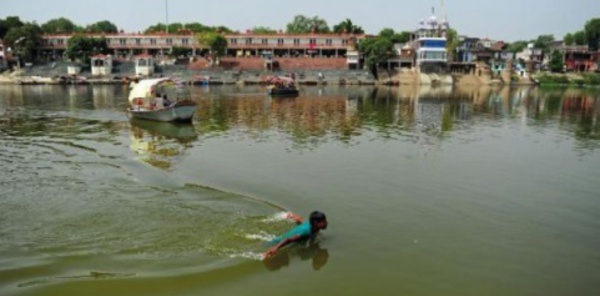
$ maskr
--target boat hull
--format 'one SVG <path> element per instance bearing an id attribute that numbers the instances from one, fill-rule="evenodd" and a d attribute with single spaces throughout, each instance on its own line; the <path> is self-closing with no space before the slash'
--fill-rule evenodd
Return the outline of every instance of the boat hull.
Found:
<path id="1" fill-rule="evenodd" d="M 184 101 L 182 102 L 178 102 L 172 106 L 167 107 L 159 110 L 136 110 L 129 107 L 128 112 L 130 118 L 135 119 L 139 119 L 156 121 L 165 122 L 187 122 L 191 121 L 196 110 L 197 106 L 195 102 L 189 101 Z"/>
<path id="2" fill-rule="evenodd" d="M 272 88 L 274 89 L 268 89 L 267 94 L 273 96 L 280 96 L 278 97 L 287 96 L 297 96 L 299 95 L 299 91 L 296 89 L 278 89 Z"/>

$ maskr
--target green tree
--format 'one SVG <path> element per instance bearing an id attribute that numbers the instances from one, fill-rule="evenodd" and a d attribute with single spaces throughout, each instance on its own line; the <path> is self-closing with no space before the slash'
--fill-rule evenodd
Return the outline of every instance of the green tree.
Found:
<path id="1" fill-rule="evenodd" d="M 404 31 L 400 33 L 395 32 L 393 29 L 389 28 L 384 28 L 379 32 L 378 36 L 381 37 L 386 38 L 395 44 L 398 43 L 405 43 L 409 41 L 410 39 L 411 33 L 406 31 Z"/>
<path id="2" fill-rule="evenodd" d="M 521 41 L 516 41 L 508 45 L 508 50 L 513 53 L 519 53 L 523 51 L 523 50 L 527 48 L 529 42 L 527 41 L 519 40 Z"/>
<path id="3" fill-rule="evenodd" d="M 578 31 L 573 35 L 575 44 L 578 45 L 588 45 L 587 38 L 585 31 Z"/>
<path id="4" fill-rule="evenodd" d="M 42 43 L 42 30 L 36 23 L 28 23 L 18 27 L 12 27 L 6 34 L 4 40 L 5 44 L 11 47 L 15 55 L 21 59 L 32 61 L 35 57 L 35 51 Z"/>
<path id="5" fill-rule="evenodd" d="M 542 49 L 544 53 L 548 53 L 551 46 L 555 39 L 553 35 L 541 35 L 537 37 L 537 38 L 534 42 L 534 47 L 537 48 Z"/>
<path id="6" fill-rule="evenodd" d="M 396 33 L 393 38 L 396 43 L 405 43 L 409 42 L 411 37 L 412 33 L 407 31 L 403 31 L 400 33 Z"/>
<path id="7" fill-rule="evenodd" d="M 595 18 L 586 22 L 584 30 L 589 48 L 592 51 L 597 51 L 600 47 L 600 18 Z"/>
<path id="8" fill-rule="evenodd" d="M 395 31 L 391 28 L 384 28 L 379 32 L 378 36 L 381 37 L 386 38 L 390 40 L 392 39 L 395 34 Z"/>
<path id="9" fill-rule="evenodd" d="M 215 28 L 214 26 L 212 31 L 215 32 L 226 34 L 229 34 L 233 32 L 234 31 L 225 26 L 216 26 Z"/>
<path id="10" fill-rule="evenodd" d="M 563 57 L 560 51 L 556 50 L 554 50 L 551 55 L 551 57 L 549 63 L 549 67 L 552 72 L 562 72 L 564 68 L 564 64 Z"/>
<path id="11" fill-rule="evenodd" d="M 75 35 L 69 39 L 67 46 L 66 53 L 68 57 L 72 60 L 77 60 L 86 64 L 90 62 L 90 57 L 97 54 L 108 54 L 109 52 L 108 46 L 107 42 L 105 38 L 92 38 L 81 35 Z"/>
<path id="12" fill-rule="evenodd" d="M 318 17 L 319 16 L 314 16 L 313 18 L 307 17 L 303 15 L 296 15 L 293 20 L 293 21 L 287 24 L 287 33 L 296 34 L 303 34 L 310 33 L 314 30 L 315 33 L 329 33 L 330 29 L 325 20 Z"/>
<path id="13" fill-rule="evenodd" d="M 377 69 L 379 64 L 386 62 L 390 59 L 396 56 L 396 54 L 393 43 L 388 37 L 384 36 L 377 36 L 379 37 L 369 38 L 361 41 L 358 47 L 359 51 L 363 54 L 364 58 L 365 64 L 373 73 L 378 78 Z"/>
<path id="14" fill-rule="evenodd" d="M 62 17 L 57 19 L 53 19 L 43 24 L 42 24 L 41 28 L 44 33 L 52 34 L 61 33 L 70 33 L 79 32 L 83 30 L 68 19 Z"/>
<path id="15" fill-rule="evenodd" d="M 265 34 L 263 35 L 277 34 L 278 32 L 277 30 L 262 26 L 257 26 L 252 29 L 252 32 L 255 34 Z"/>
<path id="16" fill-rule="evenodd" d="M 11 28 L 24 26 L 24 24 L 20 19 L 18 16 L 10 16 L 5 19 L 0 19 L 0 39 L 3 39 L 6 34 Z"/>
<path id="17" fill-rule="evenodd" d="M 213 30 L 212 29 L 211 27 L 207 26 L 204 25 L 200 23 L 195 22 L 193 23 L 189 23 L 185 24 L 185 29 L 189 30 L 193 32 L 198 33 L 209 31 Z"/>
<path id="18" fill-rule="evenodd" d="M 144 33 L 161 32 L 166 32 L 166 25 L 162 23 L 157 23 L 157 24 L 150 26 L 144 30 Z"/>
<path id="19" fill-rule="evenodd" d="M 354 34 L 364 34 L 364 30 L 359 26 L 355 25 L 349 18 L 346 18 L 346 19 L 338 24 L 333 26 L 333 32 L 339 34 L 343 33 Z"/>
<path id="20" fill-rule="evenodd" d="M 564 36 L 563 40 L 564 44 L 568 46 L 570 46 L 574 44 L 575 43 L 575 39 L 573 34 L 572 33 L 568 33 Z"/>
<path id="21" fill-rule="evenodd" d="M 116 25 L 111 22 L 107 20 L 103 20 L 86 26 L 85 30 L 86 32 L 95 33 L 118 33 L 118 29 Z"/>
<path id="22" fill-rule="evenodd" d="M 213 32 L 206 32 L 201 34 L 198 38 L 199 43 L 205 46 L 209 47 L 212 53 L 216 58 L 220 57 L 224 55 L 228 45 L 227 39 L 223 35 Z"/>
<path id="23" fill-rule="evenodd" d="M 457 31 L 453 29 L 449 29 L 446 33 L 446 38 L 447 40 L 446 45 L 446 49 L 449 55 L 452 56 L 452 60 L 456 60 L 456 49 L 460 44 L 460 42 Z"/>

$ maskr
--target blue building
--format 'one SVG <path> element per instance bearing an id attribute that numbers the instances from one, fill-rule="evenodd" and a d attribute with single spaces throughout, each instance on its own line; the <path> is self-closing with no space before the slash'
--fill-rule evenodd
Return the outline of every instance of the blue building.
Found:
<path id="1" fill-rule="evenodd" d="M 427 21 L 421 20 L 419 28 L 415 33 L 415 40 L 413 43 L 416 53 L 415 60 L 416 58 L 415 64 L 419 72 L 424 73 L 442 73 L 447 71 L 448 61 L 448 55 L 446 45 L 447 41 L 446 34 L 449 29 L 449 24 L 445 17 L 441 22 L 435 17 L 433 9 L 432 11 L 432 15 Z"/>

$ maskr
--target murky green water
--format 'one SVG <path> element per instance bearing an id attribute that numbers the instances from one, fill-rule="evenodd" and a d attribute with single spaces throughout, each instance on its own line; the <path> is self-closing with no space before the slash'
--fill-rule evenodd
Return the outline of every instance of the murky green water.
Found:
<path id="1" fill-rule="evenodd" d="M 502 295 L 598 295 L 600 288 L 600 92 L 591 90 L 396 88 L 349 87 L 303 88 L 299 98 L 274 99 L 266 97 L 260 87 L 228 87 L 192 88 L 200 107 L 192 126 L 128 121 L 124 112 L 127 89 L 119 86 L 0 86 L 0 295 Z M 329 224 L 318 245 L 290 249 L 268 262 L 257 260 L 265 249 L 264 241 L 292 226 L 280 218 L 287 209 L 306 215 L 316 208 L 328 214 Z"/>

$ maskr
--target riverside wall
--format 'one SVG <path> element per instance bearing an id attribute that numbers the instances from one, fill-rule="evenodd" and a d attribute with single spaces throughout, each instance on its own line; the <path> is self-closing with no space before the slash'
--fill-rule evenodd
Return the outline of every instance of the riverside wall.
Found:
<path id="1" fill-rule="evenodd" d="M 510 73 L 503 73 L 494 79 L 488 74 L 424 74 L 411 69 L 402 69 L 395 71 L 380 70 L 378 80 L 368 70 L 349 70 L 344 58 L 299 58 L 278 59 L 271 70 L 266 70 L 263 58 L 245 58 L 239 59 L 225 58 L 218 65 L 212 64 L 203 59 L 181 64 L 171 63 L 158 65 L 152 77 L 171 77 L 190 84 L 264 84 L 270 76 L 294 76 L 296 83 L 308 85 L 432 85 L 464 85 L 471 86 L 505 84 L 527 85 L 535 82 L 525 76 L 518 79 L 511 79 Z M 111 84 L 126 83 L 128 79 L 136 77 L 134 63 L 130 61 L 117 61 L 114 65 L 112 75 L 102 76 L 92 76 L 89 68 L 85 69 L 78 75 L 67 75 L 68 62 L 55 62 L 30 66 L 19 71 L 7 72 L 0 74 L 0 83 L 8 84 Z"/>

